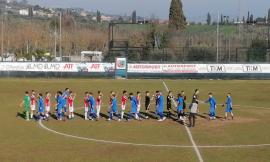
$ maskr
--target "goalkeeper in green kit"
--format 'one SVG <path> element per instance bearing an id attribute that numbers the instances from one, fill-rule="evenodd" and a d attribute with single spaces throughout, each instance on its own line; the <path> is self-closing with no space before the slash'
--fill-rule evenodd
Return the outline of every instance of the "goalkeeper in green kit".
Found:
<path id="1" fill-rule="evenodd" d="M 25 95 L 21 104 L 20 105 L 21 107 L 24 106 L 24 110 L 25 118 L 28 122 L 29 121 L 29 117 L 30 105 L 30 98 L 28 90 L 27 92 L 26 90 Z"/>

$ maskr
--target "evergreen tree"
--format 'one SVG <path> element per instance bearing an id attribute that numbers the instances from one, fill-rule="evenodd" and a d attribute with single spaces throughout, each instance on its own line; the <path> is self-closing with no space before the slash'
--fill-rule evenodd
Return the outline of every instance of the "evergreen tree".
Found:
<path id="1" fill-rule="evenodd" d="M 250 16 L 249 23 L 254 23 L 254 17 L 252 13 Z"/>
<path id="2" fill-rule="evenodd" d="M 33 9 L 34 8 L 30 7 L 28 9 L 28 16 L 32 18 L 33 16 Z"/>
<path id="3" fill-rule="evenodd" d="M 169 17 L 169 27 L 174 30 L 180 30 L 185 28 L 186 24 L 186 19 L 183 12 L 182 5 L 182 4 L 181 0 L 171 0 L 170 10 Z"/>
<path id="4" fill-rule="evenodd" d="M 136 11 L 135 9 L 132 13 L 132 23 L 135 24 L 137 23 L 137 16 Z"/>
<path id="5" fill-rule="evenodd" d="M 124 18 L 121 16 L 118 18 L 118 22 L 123 23 L 124 22 Z"/>
<path id="6" fill-rule="evenodd" d="M 270 8 L 268 11 L 268 15 L 267 22 L 270 23 Z"/>
<path id="7" fill-rule="evenodd" d="M 248 10 L 248 16 L 246 22 L 249 23 L 250 19 L 250 12 Z"/>
<path id="8" fill-rule="evenodd" d="M 208 11 L 207 18 L 207 25 L 211 25 L 211 16 L 209 12 Z"/>
<path id="9" fill-rule="evenodd" d="M 223 26 L 224 22 L 223 18 L 224 18 L 222 14 L 221 15 L 220 20 L 220 24 L 222 24 Z"/>
<path id="10" fill-rule="evenodd" d="M 243 15 L 242 22 L 245 23 L 246 23 L 245 17 Z"/>
<path id="11" fill-rule="evenodd" d="M 96 20 L 99 24 L 101 21 L 101 14 L 99 10 L 97 10 Z"/>

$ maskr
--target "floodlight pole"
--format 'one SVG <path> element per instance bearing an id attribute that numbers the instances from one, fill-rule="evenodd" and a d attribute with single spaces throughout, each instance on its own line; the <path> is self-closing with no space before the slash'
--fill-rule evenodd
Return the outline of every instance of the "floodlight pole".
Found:
<path id="1" fill-rule="evenodd" d="M 3 60 L 4 52 L 4 17 L 2 14 L 1 27 L 1 60 L 3 63 L 4 58 Z"/>
<path id="2" fill-rule="evenodd" d="M 59 24 L 59 35 L 60 39 L 59 37 L 60 41 L 59 44 L 60 48 L 59 49 L 60 61 L 62 61 L 62 14 L 60 10 Z"/>
<path id="3" fill-rule="evenodd" d="M 267 60 L 269 63 L 270 59 L 270 52 L 269 54 L 270 48 L 270 23 L 267 19 L 267 29 L 268 27 L 267 31 L 268 29 L 267 38 Z"/>
<path id="4" fill-rule="evenodd" d="M 57 33 L 56 20 L 57 20 L 55 17 L 54 28 L 54 56 L 56 59 L 57 55 Z"/>
<path id="5" fill-rule="evenodd" d="M 216 61 L 218 64 L 219 60 L 219 12 L 218 10 L 217 23 L 217 35 L 215 36 L 217 36 L 216 40 L 217 38 L 217 43 L 216 56 Z"/>
<path id="6" fill-rule="evenodd" d="M 231 42 L 230 37 L 228 41 L 230 42 L 228 42 L 229 44 L 229 64 L 231 61 Z"/>

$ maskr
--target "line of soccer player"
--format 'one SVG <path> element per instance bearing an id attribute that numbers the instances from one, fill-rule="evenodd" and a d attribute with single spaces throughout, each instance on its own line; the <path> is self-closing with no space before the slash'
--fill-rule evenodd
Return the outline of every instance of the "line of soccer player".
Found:
<path id="1" fill-rule="evenodd" d="M 123 91 L 121 98 L 121 106 L 120 113 L 118 113 L 118 107 L 117 96 L 115 92 L 111 92 L 109 97 L 108 116 L 109 116 L 107 120 L 110 121 L 115 117 L 117 117 L 118 121 L 122 121 L 124 118 L 128 99 L 130 102 L 130 110 L 127 116 L 127 121 L 133 119 L 140 120 L 144 119 L 148 119 L 150 114 L 151 114 L 150 110 L 151 100 L 155 100 L 155 113 L 158 117 L 158 121 L 163 121 L 167 118 L 164 113 L 164 99 L 163 95 L 161 91 L 156 91 L 154 95 L 151 96 L 149 91 L 145 91 L 145 113 L 141 113 L 141 93 L 137 92 L 135 96 L 132 92 L 128 95 L 127 91 Z M 217 106 L 216 101 L 212 93 L 209 93 L 209 98 L 205 101 L 200 101 L 198 95 L 200 90 L 196 89 L 192 97 L 192 101 L 189 107 L 189 112 L 187 115 L 186 108 L 186 102 L 187 98 L 184 91 L 181 91 L 175 98 L 170 90 L 167 96 L 167 117 L 171 118 L 173 114 L 172 111 L 172 103 L 176 108 L 178 121 L 185 121 L 186 116 L 188 116 L 190 126 L 193 127 L 195 126 L 195 122 L 196 116 L 198 112 L 198 107 L 199 103 L 209 103 L 209 119 L 212 120 L 216 119 L 216 110 Z M 28 91 L 26 91 L 21 106 L 25 105 L 24 106 L 25 119 L 28 120 L 35 118 L 37 120 L 49 120 L 49 116 L 51 115 L 51 94 L 47 91 L 45 95 L 45 99 L 43 99 L 43 94 L 41 93 L 36 94 L 36 93 L 33 89 L 30 95 Z M 55 96 L 56 104 L 55 115 L 57 120 L 74 119 L 74 101 L 77 95 L 67 88 L 63 91 L 58 91 Z M 103 103 L 103 95 L 101 91 L 98 91 L 96 99 L 91 92 L 85 92 L 84 99 L 84 120 L 99 120 L 101 116 L 100 114 Z M 224 107 L 226 103 L 225 118 L 228 118 L 228 113 L 230 113 L 233 120 L 232 105 L 232 101 L 231 94 L 228 92 L 226 102 L 222 105 Z M 36 107 L 38 107 L 38 111 L 36 113 Z"/>

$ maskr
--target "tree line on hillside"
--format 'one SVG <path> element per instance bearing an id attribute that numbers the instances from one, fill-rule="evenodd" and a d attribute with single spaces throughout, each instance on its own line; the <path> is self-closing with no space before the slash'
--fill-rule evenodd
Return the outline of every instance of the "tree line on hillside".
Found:
<path id="1" fill-rule="evenodd" d="M 221 25 L 239 24 L 257 24 L 266 25 L 270 23 L 270 10 L 269 8 L 267 15 L 268 16 L 260 17 L 255 17 L 252 13 L 248 11 L 247 16 L 243 16 L 241 19 L 241 17 L 237 17 L 237 19 L 233 19 L 228 16 L 221 14 L 219 15 L 220 19 L 217 21 L 212 19 L 212 15 L 208 12 L 206 18 L 206 24 L 209 25 L 216 25 L 218 22 Z M 218 14 L 214 14 L 216 15 Z M 214 16 L 216 17 L 218 16 Z"/>
<path id="2" fill-rule="evenodd" d="M 101 11 L 97 10 L 96 19 L 97 23 L 81 22 L 68 12 L 62 12 L 62 20 L 61 24 L 62 28 L 61 44 L 60 41 L 60 26 L 59 17 L 57 16 L 44 20 L 32 19 L 26 19 L 22 20 L 8 15 L 4 20 L 3 50 L 4 54 L 13 53 L 19 58 L 23 57 L 29 60 L 34 56 L 38 60 L 43 60 L 45 56 L 47 60 L 51 60 L 55 55 L 60 57 L 60 50 L 63 56 L 67 57 L 76 55 L 79 56 L 81 51 L 88 50 L 95 50 L 102 51 L 109 60 L 108 41 L 108 23 L 101 21 Z M 128 43 L 128 47 L 139 47 L 137 51 L 129 51 L 129 60 L 138 61 L 142 60 L 153 61 L 215 61 L 216 53 L 216 29 L 210 26 L 205 28 L 188 25 L 186 18 L 183 11 L 183 5 L 181 0 L 171 0 L 171 4 L 169 10 L 169 19 L 168 24 L 161 24 L 155 21 L 148 24 L 144 24 L 138 23 L 139 18 L 135 9 L 131 14 L 130 22 L 134 25 L 124 27 L 118 26 L 115 31 L 115 36 L 120 40 L 126 40 Z M 237 48 L 245 48 L 244 55 L 248 55 L 241 61 L 250 60 L 265 60 L 269 45 L 265 41 L 267 38 L 265 32 L 266 28 L 259 28 L 255 25 L 239 30 L 237 26 L 227 27 L 224 24 L 224 28 L 220 30 L 219 43 L 221 61 L 235 59 L 240 52 Z M 211 24 L 212 20 L 210 12 L 207 16 L 207 23 Z M 116 54 L 120 55 L 126 52 L 126 48 Z M 265 49 L 258 52 L 262 55 L 259 55 L 255 49 Z M 231 52 L 231 56 L 227 55 Z"/>

